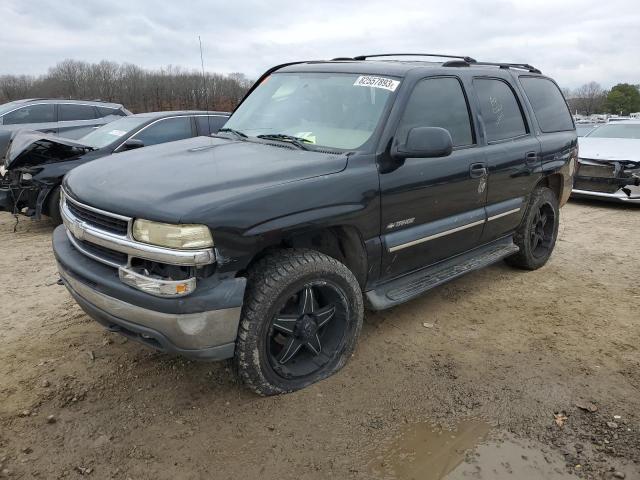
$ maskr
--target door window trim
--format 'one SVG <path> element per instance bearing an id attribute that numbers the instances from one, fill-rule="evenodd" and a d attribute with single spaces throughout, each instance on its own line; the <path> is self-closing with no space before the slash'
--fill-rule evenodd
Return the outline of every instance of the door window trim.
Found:
<path id="1" fill-rule="evenodd" d="M 506 79 L 492 76 L 472 76 L 472 84 L 474 88 L 474 93 L 477 101 L 479 113 L 482 118 L 483 128 L 485 124 L 480 104 L 480 100 L 477 89 L 475 87 L 474 82 L 476 79 L 485 80 L 496 80 L 506 84 L 512 93 L 520 111 L 526 133 L 503 139 L 489 141 L 486 134 L 486 127 L 484 132 L 485 140 L 487 145 L 491 145 L 509 142 L 527 137 L 532 135 L 531 127 L 530 127 L 528 119 L 523 108 L 522 102 L 518 95 L 511 84 Z"/>

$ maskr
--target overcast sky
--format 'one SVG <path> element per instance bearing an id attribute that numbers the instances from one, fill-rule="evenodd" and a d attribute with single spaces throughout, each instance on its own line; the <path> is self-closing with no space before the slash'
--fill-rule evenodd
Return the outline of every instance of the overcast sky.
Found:
<path id="1" fill-rule="evenodd" d="M 541 0 L 525 1 L 491 0 L 474 1 L 450 0 L 443 1 L 367 0 L 357 2 L 312 0 L 219 1 L 187 0 L 158 2 L 150 0 L 0 0 L 0 74 L 40 74 L 62 59 L 69 58 L 94 62 L 104 59 L 155 68 L 171 64 L 188 68 L 201 68 L 197 35 L 202 35 L 205 69 L 223 73 L 243 72 L 253 79 L 271 65 L 288 61 L 385 52 L 430 52 L 469 55 L 481 60 L 531 63 L 566 87 L 576 87 L 593 79 L 608 87 L 619 82 L 640 83 L 640 7 L 637 0 Z"/>

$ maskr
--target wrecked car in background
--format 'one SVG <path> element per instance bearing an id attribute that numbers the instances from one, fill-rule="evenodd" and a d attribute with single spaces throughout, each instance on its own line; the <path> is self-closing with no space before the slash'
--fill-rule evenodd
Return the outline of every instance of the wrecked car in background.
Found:
<path id="1" fill-rule="evenodd" d="M 229 114 L 225 112 L 184 111 L 180 112 L 155 112 L 128 116 L 100 127 L 78 140 L 73 140 L 33 131 L 0 132 L 0 157 L 3 161 L 0 167 L 0 211 L 5 210 L 15 214 L 20 213 L 38 220 L 42 214 L 49 216 L 57 223 L 61 223 L 59 208 L 59 188 L 64 175 L 77 166 L 108 155 L 138 148 L 214 133 L 226 122 Z"/>
<path id="2" fill-rule="evenodd" d="M 125 116 L 130 116 L 131 112 L 124 108 L 121 104 L 98 101 L 67 100 L 38 98 L 18 100 L 0 105 L 0 132 L 14 132 L 20 130 L 34 130 L 49 134 L 62 136 L 66 138 L 77 139 L 87 134 L 96 128 Z"/>
<path id="3" fill-rule="evenodd" d="M 619 202 L 635 203 L 640 204 L 640 121 L 631 120 L 605 124 L 595 129 L 579 140 L 579 158 L 572 196 L 579 198 L 591 198 Z"/>

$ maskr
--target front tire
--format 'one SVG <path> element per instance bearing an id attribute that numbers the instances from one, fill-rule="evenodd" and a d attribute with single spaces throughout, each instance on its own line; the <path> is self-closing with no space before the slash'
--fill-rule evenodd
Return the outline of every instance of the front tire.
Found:
<path id="1" fill-rule="evenodd" d="M 256 393 L 267 396 L 295 391 L 328 377 L 343 367 L 353 352 L 361 329 L 364 312 L 362 294 L 359 284 L 350 270 L 336 259 L 315 251 L 291 249 L 272 254 L 259 261 L 249 274 L 234 360 L 236 371 L 243 382 Z"/>
<path id="2" fill-rule="evenodd" d="M 528 270 L 535 270 L 546 264 L 554 249 L 558 234 L 560 215 L 558 201 L 553 191 L 546 187 L 538 187 L 533 192 L 524 218 L 514 237 L 514 243 L 520 248 L 519 252 L 505 259 L 506 263 L 515 267 Z"/>

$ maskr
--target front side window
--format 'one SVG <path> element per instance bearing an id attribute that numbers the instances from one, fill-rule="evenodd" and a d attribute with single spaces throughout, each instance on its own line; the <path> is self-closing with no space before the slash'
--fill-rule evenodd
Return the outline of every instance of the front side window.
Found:
<path id="1" fill-rule="evenodd" d="M 414 89 L 409 99 L 396 134 L 400 140 L 405 140 L 410 129 L 417 127 L 439 127 L 448 130 L 452 138 L 454 147 L 467 146 L 474 143 L 468 107 L 460 81 L 454 78 L 431 78 L 420 81 Z"/>
<path id="2" fill-rule="evenodd" d="M 553 82 L 546 78 L 521 76 L 520 81 L 534 111 L 535 116 L 542 131 L 546 133 L 562 131 L 573 130 L 574 126 L 569 110 L 560 90 Z"/>
<path id="3" fill-rule="evenodd" d="M 55 114 L 55 108 L 54 104 L 40 104 L 36 105 L 31 105 L 23 107 L 8 113 L 2 117 L 4 126 L 5 125 L 40 123 L 48 123 L 56 121 Z"/>
<path id="4" fill-rule="evenodd" d="M 501 80 L 494 79 L 477 78 L 473 81 L 477 96 L 488 142 L 500 141 L 528 134 L 522 111 L 513 91 L 507 83 Z"/>
<path id="5" fill-rule="evenodd" d="M 276 73 L 266 78 L 240 106 L 224 126 L 239 131 L 249 136 L 284 134 L 301 138 L 311 147 L 315 146 L 352 150 L 360 148 L 371 138 L 381 119 L 389 100 L 400 84 L 399 80 L 386 76 L 333 73 Z"/>
<path id="6" fill-rule="evenodd" d="M 180 140 L 192 137 L 191 117 L 177 117 L 160 120 L 144 129 L 132 138 L 141 140 L 145 146 L 153 145 Z"/>
<path id="7" fill-rule="evenodd" d="M 59 117 L 60 121 L 69 121 L 88 120 L 96 118 L 96 113 L 94 107 L 89 105 L 63 104 L 59 104 Z"/>

